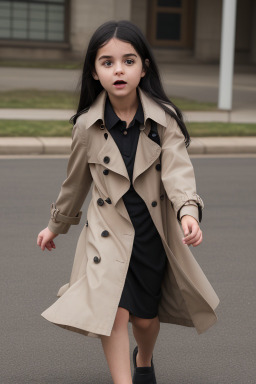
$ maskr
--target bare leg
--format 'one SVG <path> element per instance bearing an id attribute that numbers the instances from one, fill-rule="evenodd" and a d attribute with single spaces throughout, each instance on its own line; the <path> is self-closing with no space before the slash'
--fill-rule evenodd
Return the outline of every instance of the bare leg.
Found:
<path id="1" fill-rule="evenodd" d="M 131 316 L 134 337 L 135 337 L 138 347 L 138 352 L 136 360 L 137 367 L 151 367 L 151 360 L 154 348 L 160 328 L 160 324 L 158 316 L 152 319 L 145 319 L 139 318 L 135 316 Z"/>
<path id="2" fill-rule="evenodd" d="M 130 365 L 130 357 L 129 342 L 128 327 L 129 313 L 126 309 L 119 307 L 116 316 L 113 328 L 110 336 L 101 336 L 101 340 L 103 348 L 110 371 L 114 384 L 132 384 L 131 370 Z"/>

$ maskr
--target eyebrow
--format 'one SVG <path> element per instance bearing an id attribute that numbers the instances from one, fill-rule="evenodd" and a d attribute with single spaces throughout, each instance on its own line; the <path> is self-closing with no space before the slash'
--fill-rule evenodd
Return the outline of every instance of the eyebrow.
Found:
<path id="1" fill-rule="evenodd" d="M 113 56 L 105 55 L 101 56 L 98 60 L 105 59 L 109 59 L 113 58 Z M 133 56 L 137 57 L 137 55 L 132 53 L 127 54 L 123 55 L 123 57 L 128 57 Z"/>

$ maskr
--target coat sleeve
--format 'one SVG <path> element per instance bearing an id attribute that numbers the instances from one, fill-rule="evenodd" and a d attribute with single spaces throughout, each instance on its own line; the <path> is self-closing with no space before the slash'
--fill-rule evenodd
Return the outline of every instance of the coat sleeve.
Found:
<path id="1" fill-rule="evenodd" d="M 183 135 L 175 119 L 168 114 L 166 116 L 168 123 L 163 135 L 162 142 L 162 179 L 165 190 L 169 199 L 170 200 L 178 219 L 186 214 L 193 216 L 197 221 L 201 222 L 202 218 L 202 209 L 204 208 L 204 204 L 200 196 L 196 192 L 196 184 L 194 170 L 188 154 Z"/>
<path id="2" fill-rule="evenodd" d="M 87 148 L 86 131 L 78 122 L 73 126 L 72 137 L 71 152 L 68 163 L 67 170 L 67 177 L 62 185 L 56 202 L 51 205 L 51 217 L 48 224 L 48 228 L 53 232 L 57 234 L 63 234 L 67 233 L 71 225 L 79 223 L 82 213 L 80 210 L 87 195 L 90 189 L 92 179 L 88 163 L 87 154 Z"/>

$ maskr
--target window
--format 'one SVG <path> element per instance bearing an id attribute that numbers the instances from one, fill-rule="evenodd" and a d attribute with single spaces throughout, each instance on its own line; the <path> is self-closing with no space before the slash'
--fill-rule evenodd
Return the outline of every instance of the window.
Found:
<path id="1" fill-rule="evenodd" d="M 193 33 L 195 1 L 193 0 L 151 0 L 150 2 L 148 23 L 148 37 L 152 45 L 156 47 L 181 47 L 188 48 L 192 46 L 193 42 Z"/>
<path id="2" fill-rule="evenodd" d="M 31 1 L 4 1 L 0 0 L 0 39 L 15 40 L 61 42 L 66 42 L 66 32 L 65 28 L 66 22 L 67 1 L 64 0 L 46 1 L 35 0 Z"/>

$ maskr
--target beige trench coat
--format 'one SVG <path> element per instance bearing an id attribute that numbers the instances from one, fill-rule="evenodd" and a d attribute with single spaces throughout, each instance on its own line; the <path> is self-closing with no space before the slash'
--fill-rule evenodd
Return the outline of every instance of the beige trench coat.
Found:
<path id="1" fill-rule="evenodd" d="M 129 188 L 130 182 L 126 167 L 116 143 L 104 125 L 104 111 L 106 94 L 104 90 L 98 97 L 89 110 L 78 118 L 73 130 L 71 152 L 68 164 L 67 177 L 63 183 L 55 206 L 51 210 L 51 218 L 48 225 L 49 229 L 58 234 L 67 232 L 72 224 L 78 224 L 82 214 L 80 210 L 92 184 L 92 197 L 88 209 L 86 223 L 83 228 L 78 241 L 69 283 L 61 287 L 57 295 L 59 299 L 42 313 L 43 318 L 61 327 L 93 337 L 110 336 L 124 285 L 132 250 L 135 232 L 122 198 Z M 203 208 L 203 201 L 196 193 L 194 171 L 185 146 L 184 137 L 175 120 L 139 89 L 145 121 L 141 127 L 134 167 L 133 178 L 134 189 L 144 200 L 161 238 L 168 260 L 165 274 L 162 284 L 162 296 L 158 313 L 160 322 L 170 323 L 195 327 L 199 334 L 205 331 L 216 322 L 217 318 L 214 311 L 219 302 L 218 297 L 188 247 L 182 243 L 183 234 L 177 214 L 181 207 L 196 218 L 195 212 Z M 150 119 L 156 121 L 161 142 L 161 147 L 149 138 Z M 159 162 L 161 153 L 161 171 L 155 167 Z M 108 237 L 102 236 L 102 231 L 108 231 Z M 109 171 L 107 175 L 102 172 L 106 169 Z M 185 207 L 188 202 L 197 206 L 190 205 Z"/>

